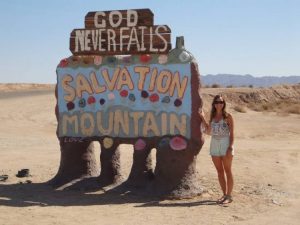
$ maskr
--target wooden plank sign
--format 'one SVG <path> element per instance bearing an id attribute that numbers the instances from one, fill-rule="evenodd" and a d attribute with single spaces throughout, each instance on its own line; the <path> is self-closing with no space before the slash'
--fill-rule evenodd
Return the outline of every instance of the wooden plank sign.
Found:
<path id="1" fill-rule="evenodd" d="M 148 9 L 139 9 L 137 10 L 123 10 L 115 11 L 89 12 L 85 18 L 85 29 L 75 29 L 71 32 L 70 43 L 70 50 L 75 55 L 93 55 L 97 54 L 106 55 L 120 55 L 137 54 L 168 53 L 171 48 L 171 29 L 166 25 L 153 25 L 153 13 Z"/>
<path id="2" fill-rule="evenodd" d="M 107 28 L 112 27 L 110 28 L 123 27 L 132 27 L 141 25 L 148 26 L 152 26 L 153 24 L 153 14 L 151 10 L 149 9 L 140 9 L 136 10 L 122 10 L 112 11 L 94 12 L 90 12 L 86 15 L 85 20 L 85 28 L 89 29 L 98 28 Z"/>

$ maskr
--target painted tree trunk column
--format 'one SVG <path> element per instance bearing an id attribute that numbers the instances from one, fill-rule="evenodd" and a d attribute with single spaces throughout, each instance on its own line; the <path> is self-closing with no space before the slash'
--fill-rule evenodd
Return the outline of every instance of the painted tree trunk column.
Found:
<path id="1" fill-rule="evenodd" d="M 192 120 L 190 125 L 191 133 L 190 139 L 185 139 L 187 144 L 184 149 L 176 150 L 176 148 L 171 149 L 170 143 L 170 139 L 166 138 L 158 144 L 156 156 L 155 179 L 154 189 L 156 193 L 166 195 L 177 198 L 186 197 L 190 197 L 201 194 L 203 190 L 201 187 L 200 181 L 198 177 L 198 173 L 196 169 L 196 164 L 197 156 L 204 142 L 203 136 L 200 130 L 201 121 L 198 112 L 203 103 L 199 93 L 200 83 L 198 66 L 196 62 L 192 60 L 191 65 L 191 96 L 192 94 L 191 116 Z M 176 48 L 173 52 L 174 56 L 179 55 L 184 52 L 191 57 L 190 53 L 185 50 L 183 37 L 177 37 L 176 42 Z M 182 142 L 184 140 L 180 138 Z"/>
<path id="2" fill-rule="evenodd" d="M 134 185 L 136 187 L 142 187 L 146 185 L 147 185 L 148 181 L 153 179 L 154 177 L 152 166 L 151 150 L 152 148 L 153 147 L 149 146 L 141 150 L 134 149 L 133 160 L 133 162 L 130 174 L 128 178 L 128 182 L 130 185 Z"/>
<path id="3" fill-rule="evenodd" d="M 85 141 L 77 143 L 65 143 L 61 139 L 60 144 L 61 156 L 59 169 L 55 177 L 48 182 L 52 185 L 58 187 L 67 183 L 75 179 L 86 177 L 96 176 L 99 174 L 99 170 L 97 167 L 94 149 L 93 143 L 89 141 Z"/>
<path id="4" fill-rule="evenodd" d="M 170 147 L 164 146 L 166 147 L 158 147 L 156 155 L 155 180 L 155 184 L 154 186 L 155 192 L 172 197 L 188 197 L 197 195 L 202 193 L 202 188 L 201 188 L 197 174 L 196 165 L 196 161 L 197 157 L 196 152 L 192 149 L 196 148 L 187 148 L 186 150 L 178 151 L 173 151 Z"/>
<path id="5" fill-rule="evenodd" d="M 115 183 L 119 183 L 122 179 L 122 177 L 120 171 L 120 148 L 118 143 L 113 144 L 111 147 L 105 147 L 105 143 L 104 145 L 102 141 L 101 146 L 100 163 L 101 165 L 100 180 L 99 180 L 102 185 L 107 185 Z"/>
<path id="6" fill-rule="evenodd" d="M 87 140 L 83 141 L 71 142 L 65 142 L 63 138 L 58 138 L 58 127 L 56 132 L 60 145 L 61 156 L 60 161 L 60 165 L 57 173 L 55 177 L 51 179 L 48 183 L 53 186 L 58 187 L 63 185 L 71 181 L 82 177 L 97 176 L 99 173 L 99 168 L 97 168 L 94 147 L 92 142 Z M 59 112 L 58 107 L 56 103 L 55 112 L 56 118 L 58 122 L 58 119 Z M 55 94 L 56 100 L 58 96 L 57 84 L 55 90 Z"/>

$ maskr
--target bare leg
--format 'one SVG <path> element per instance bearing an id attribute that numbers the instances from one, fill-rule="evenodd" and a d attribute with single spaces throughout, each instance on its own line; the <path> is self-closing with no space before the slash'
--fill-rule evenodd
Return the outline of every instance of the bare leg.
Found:
<path id="1" fill-rule="evenodd" d="M 218 174 L 219 183 L 220 185 L 224 195 L 226 195 L 226 183 L 224 171 L 223 167 L 222 158 L 217 156 L 212 156 L 212 160 L 214 164 Z"/>
<path id="2" fill-rule="evenodd" d="M 233 157 L 231 151 L 227 151 L 227 154 L 223 157 L 222 158 L 223 166 L 225 171 L 227 184 L 227 190 L 226 195 L 231 195 L 233 188 L 233 182 L 232 167 L 232 163 Z"/>

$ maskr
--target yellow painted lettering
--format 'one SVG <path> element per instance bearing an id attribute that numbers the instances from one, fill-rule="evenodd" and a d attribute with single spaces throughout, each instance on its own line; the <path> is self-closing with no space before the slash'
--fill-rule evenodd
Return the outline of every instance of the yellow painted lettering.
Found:
<path id="1" fill-rule="evenodd" d="M 154 91 L 156 82 L 156 79 L 158 72 L 157 68 L 155 67 L 153 70 L 151 75 L 149 89 L 147 89 L 151 92 L 152 91 Z"/>
<path id="2" fill-rule="evenodd" d="M 150 68 L 145 66 L 138 66 L 134 68 L 135 73 L 138 73 L 139 77 L 138 86 L 138 90 L 140 90 L 140 91 L 144 89 L 144 85 L 146 76 L 150 71 Z"/>
<path id="3" fill-rule="evenodd" d="M 109 74 L 107 69 L 102 70 L 102 75 L 107 85 L 109 90 L 111 91 L 115 89 L 114 88 L 116 84 L 117 79 L 120 71 L 120 67 L 117 67 L 114 72 L 112 79 L 110 79 Z"/>
<path id="4" fill-rule="evenodd" d="M 94 117 L 93 117 L 92 113 L 84 113 L 81 115 L 80 122 L 81 133 L 86 136 L 90 136 L 92 135 L 94 131 L 95 125 Z"/>
<path id="5" fill-rule="evenodd" d="M 149 131 L 151 131 L 153 132 L 155 136 L 159 136 L 160 134 L 153 112 L 147 112 L 145 118 L 145 120 L 143 128 L 143 136 L 147 137 L 148 135 L 149 137 Z"/>
<path id="6" fill-rule="evenodd" d="M 88 81 L 85 77 L 85 76 L 81 74 L 78 74 L 77 78 L 76 76 L 76 92 L 78 97 L 82 97 L 82 93 L 85 92 L 89 93 L 87 94 L 92 94 L 93 92 L 91 87 Z"/>
<path id="7" fill-rule="evenodd" d="M 167 113 L 162 113 L 161 116 L 161 135 L 166 135 L 167 133 Z"/>
<path id="8" fill-rule="evenodd" d="M 157 91 L 160 93 L 166 93 L 168 90 L 170 86 L 172 78 L 172 73 L 170 71 L 166 70 L 162 70 L 159 74 L 157 78 L 156 84 L 157 86 Z"/>
<path id="9" fill-rule="evenodd" d="M 133 82 L 130 75 L 129 70 L 128 72 L 127 67 L 123 67 L 125 68 L 122 68 L 120 72 L 117 86 L 117 90 L 121 90 L 123 86 L 126 86 L 130 89 L 128 90 L 133 90 L 134 87 Z"/>
<path id="10" fill-rule="evenodd" d="M 64 136 L 68 134 L 68 126 L 69 124 L 72 128 L 72 131 L 74 131 L 74 134 L 78 134 L 78 119 L 77 115 L 70 116 L 68 115 L 63 115 L 62 122 L 62 136 Z"/>
<path id="11" fill-rule="evenodd" d="M 103 93 L 106 89 L 106 87 L 104 86 L 99 85 L 98 78 L 97 80 L 96 74 L 95 72 L 91 72 L 90 76 L 92 87 L 95 93 Z"/>
<path id="12" fill-rule="evenodd" d="M 130 116 L 133 118 L 134 134 L 136 136 L 140 135 L 139 134 L 139 120 L 144 116 L 144 112 L 130 112 Z"/>
<path id="13" fill-rule="evenodd" d="M 127 135 L 129 135 L 129 116 L 128 111 L 126 111 L 116 110 L 114 116 L 114 131 L 115 135 L 118 135 L 120 132 L 120 128 L 122 128 L 123 132 Z"/>
<path id="14" fill-rule="evenodd" d="M 173 113 L 171 113 L 170 116 L 170 134 L 173 135 L 177 134 L 176 131 L 177 130 L 178 130 L 180 135 L 185 136 L 187 131 L 187 116 L 183 114 L 180 117 L 180 121 L 177 114 Z"/>
<path id="15" fill-rule="evenodd" d="M 61 81 L 62 83 L 62 87 L 65 92 L 66 92 L 68 93 L 64 95 L 64 97 L 65 101 L 69 102 L 74 100 L 76 95 L 75 89 L 71 86 L 68 84 L 73 81 L 73 79 L 71 75 L 68 74 L 64 76 Z"/>
<path id="16" fill-rule="evenodd" d="M 100 111 L 98 111 L 96 115 L 97 119 L 97 127 L 100 133 L 104 135 L 108 135 L 112 133 L 113 127 L 114 112 L 109 112 L 108 125 L 105 129 L 103 126 L 104 124 L 104 120 L 106 120 L 106 118 L 105 117 L 103 121 L 102 114 L 102 112 Z"/>
<path id="17" fill-rule="evenodd" d="M 174 94 L 175 88 L 177 89 L 178 97 L 181 98 L 183 97 L 187 86 L 188 78 L 189 77 L 185 76 L 184 77 L 180 83 L 180 76 L 178 72 L 175 72 L 175 73 L 172 80 L 170 87 L 170 96 L 173 96 Z"/>

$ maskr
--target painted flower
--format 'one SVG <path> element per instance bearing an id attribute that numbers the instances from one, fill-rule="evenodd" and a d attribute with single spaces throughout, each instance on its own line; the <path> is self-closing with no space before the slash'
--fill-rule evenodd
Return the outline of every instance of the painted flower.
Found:
<path id="1" fill-rule="evenodd" d="M 75 107 L 74 103 L 72 102 L 68 102 L 67 104 L 67 108 L 69 111 L 74 109 Z"/>
<path id="2" fill-rule="evenodd" d="M 138 139 L 134 145 L 134 150 L 144 150 L 146 146 L 146 142 L 142 139 Z"/>
<path id="3" fill-rule="evenodd" d="M 84 62 L 82 63 L 87 65 L 91 63 L 92 63 L 92 61 L 93 59 L 89 57 L 84 57 L 82 62 Z"/>
<path id="4" fill-rule="evenodd" d="M 68 65 L 68 59 L 62 59 L 60 62 L 59 66 L 62 67 L 67 67 Z"/>
<path id="5" fill-rule="evenodd" d="M 78 103 L 80 108 L 84 108 L 86 105 L 86 100 L 83 98 L 81 98 Z"/>
<path id="6" fill-rule="evenodd" d="M 94 64 L 98 66 L 101 65 L 102 61 L 102 56 L 95 56 L 94 59 Z"/>
<path id="7" fill-rule="evenodd" d="M 162 100 L 162 103 L 169 103 L 171 100 L 169 96 L 165 96 Z"/>
<path id="8" fill-rule="evenodd" d="M 174 105 L 177 107 L 181 106 L 182 104 L 182 100 L 181 99 L 177 99 L 174 101 Z"/>
<path id="9" fill-rule="evenodd" d="M 159 145 L 159 148 L 164 148 L 169 146 L 170 138 L 166 137 L 162 139 L 161 139 L 158 145 Z"/>
<path id="10" fill-rule="evenodd" d="M 101 98 L 99 101 L 100 105 L 106 104 L 105 103 L 105 99 Z"/>
<path id="11" fill-rule="evenodd" d="M 147 54 L 144 54 L 140 56 L 140 61 L 143 63 L 148 63 L 151 59 L 152 58 L 151 55 Z"/>
<path id="12" fill-rule="evenodd" d="M 123 62 L 126 63 L 130 63 L 131 61 L 131 56 L 124 56 L 122 59 Z"/>
<path id="13" fill-rule="evenodd" d="M 94 96 L 89 96 L 88 101 L 87 99 L 88 104 L 93 104 L 97 101 L 96 100 Z"/>
<path id="14" fill-rule="evenodd" d="M 129 99 L 130 100 L 134 102 L 136 99 L 135 95 L 132 93 L 130 93 L 128 97 Z"/>
<path id="15" fill-rule="evenodd" d="M 166 55 L 160 55 L 158 58 L 159 65 L 160 64 L 166 64 L 168 60 L 168 56 Z"/>
<path id="16" fill-rule="evenodd" d="M 76 56 L 72 56 L 71 61 L 73 64 L 74 65 L 78 64 L 80 60 L 80 58 Z"/>
<path id="17" fill-rule="evenodd" d="M 117 58 L 113 56 L 109 56 L 108 58 L 107 56 L 107 62 L 111 64 L 112 64 L 117 62 Z"/>
<path id="18" fill-rule="evenodd" d="M 108 149 L 112 147 L 114 142 L 112 138 L 105 137 L 103 140 L 103 144 L 104 148 Z"/>
<path id="19" fill-rule="evenodd" d="M 110 100 L 114 100 L 115 98 L 114 92 L 113 94 L 112 92 L 108 94 L 108 99 Z"/>
<path id="20" fill-rule="evenodd" d="M 175 136 L 177 137 L 172 138 L 170 142 L 170 147 L 174 150 L 183 150 L 187 148 L 187 143 L 185 139 L 181 137 Z"/>
<path id="21" fill-rule="evenodd" d="M 141 93 L 141 97 L 144 98 L 148 98 L 149 94 L 147 91 L 143 90 Z"/>
<path id="22" fill-rule="evenodd" d="M 155 93 L 153 94 L 151 94 L 149 98 L 151 102 L 155 102 L 159 101 L 159 95 Z"/>
<path id="23" fill-rule="evenodd" d="M 127 97 L 128 95 L 128 91 L 127 90 L 123 90 L 120 92 L 120 96 L 123 97 Z"/>

